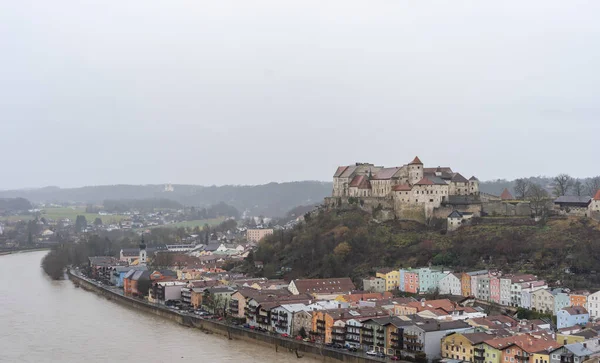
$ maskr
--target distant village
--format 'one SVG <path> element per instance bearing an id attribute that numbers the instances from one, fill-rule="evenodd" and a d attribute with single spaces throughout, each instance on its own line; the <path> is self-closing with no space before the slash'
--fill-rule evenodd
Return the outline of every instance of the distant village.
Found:
<path id="1" fill-rule="evenodd" d="M 24 212 L 18 211 L 34 217 L 20 219 L 16 212 L 0 211 L 0 215 L 4 215 L 7 219 L 0 222 L 0 247 L 5 249 L 18 248 L 48 247 L 61 243 L 76 243 L 86 236 L 94 234 L 118 240 L 127 237 L 136 238 L 156 228 L 165 228 L 169 229 L 182 228 L 189 232 L 185 237 L 179 239 L 177 243 L 192 245 L 208 242 L 200 239 L 200 231 L 206 226 L 202 225 L 194 225 L 194 220 L 190 221 L 190 209 L 162 209 L 158 211 L 147 212 L 136 210 L 121 212 L 108 212 L 101 209 L 92 213 L 82 213 L 84 206 L 77 206 L 53 204 L 35 206 L 36 208 Z M 228 243 L 243 243 L 247 241 L 247 229 L 267 229 L 271 230 L 290 229 L 303 219 L 303 216 L 280 223 L 272 218 L 248 216 L 244 214 L 234 229 L 222 232 L 215 232 L 211 238 Z M 46 216 L 45 211 L 55 209 L 73 209 L 73 217 L 51 218 Z M 229 216 L 222 216 L 214 221 L 224 221 L 236 218 Z M 251 235 L 250 240 L 256 240 L 255 236 Z M 76 214 L 81 211 L 81 215 Z"/>

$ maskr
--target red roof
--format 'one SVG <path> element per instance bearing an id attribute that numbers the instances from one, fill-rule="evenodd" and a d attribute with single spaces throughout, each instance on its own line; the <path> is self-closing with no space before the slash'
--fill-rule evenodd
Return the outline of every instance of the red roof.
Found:
<path id="1" fill-rule="evenodd" d="M 406 184 L 398 184 L 400 185 L 396 185 L 391 189 L 394 191 L 411 191 L 412 189 L 412 187 L 410 185 Z"/>
<path id="2" fill-rule="evenodd" d="M 421 164 L 421 165 L 423 164 L 418 157 L 417 155 L 410 164 L 409 162 L 409 166 L 411 164 Z"/>
<path id="3" fill-rule="evenodd" d="M 505 188 L 500 197 L 501 197 L 502 200 L 510 200 L 514 199 L 513 195 L 509 192 L 507 188 Z"/>
<path id="4" fill-rule="evenodd" d="M 367 175 L 358 175 L 353 178 L 349 186 L 352 187 L 356 187 L 360 189 L 371 189 L 371 185 Z"/>
<path id="5" fill-rule="evenodd" d="M 600 200 L 600 188 L 595 195 L 593 199 L 596 200 Z"/>
<path id="6" fill-rule="evenodd" d="M 435 183 L 426 177 L 420 180 L 420 181 L 415 184 L 417 185 L 434 185 Z"/>
<path id="7" fill-rule="evenodd" d="M 396 167 L 392 167 L 390 168 L 383 168 L 376 173 L 373 177 L 373 179 L 378 180 L 383 180 L 390 179 L 397 173 L 400 168 Z"/>
<path id="8" fill-rule="evenodd" d="M 349 167 L 347 166 L 342 166 L 338 167 L 334 175 L 334 177 L 340 177 L 343 172 Z"/>

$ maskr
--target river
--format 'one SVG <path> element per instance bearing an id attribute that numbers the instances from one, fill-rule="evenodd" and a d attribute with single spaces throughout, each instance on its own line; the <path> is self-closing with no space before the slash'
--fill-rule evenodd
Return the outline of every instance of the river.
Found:
<path id="1" fill-rule="evenodd" d="M 205 334 L 198 330 L 187 328 L 167 320 L 124 307 L 90 292 L 77 288 L 69 281 L 53 281 L 46 276 L 40 267 L 41 260 L 47 252 L 42 251 L 0 256 L 0 275 L 2 279 L 0 286 L 0 362 L 129 362 L 133 361 L 150 362 L 292 362 L 312 363 L 317 361 L 306 358 L 299 359 L 287 352 L 276 353 L 274 349 L 240 341 L 230 341 L 222 337 Z"/>

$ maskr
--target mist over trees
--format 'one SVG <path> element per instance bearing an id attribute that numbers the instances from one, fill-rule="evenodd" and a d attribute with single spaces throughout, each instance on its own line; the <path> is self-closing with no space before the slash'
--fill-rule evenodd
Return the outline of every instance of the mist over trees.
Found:
<path id="1" fill-rule="evenodd" d="M 0 210 L 15 211 L 25 211 L 29 210 L 33 208 L 31 203 L 29 200 L 22 198 L 0 198 Z"/>
<path id="2" fill-rule="evenodd" d="M 514 192 L 515 197 L 519 199 L 526 199 L 527 194 L 531 185 L 536 184 L 555 197 L 566 195 L 593 196 L 600 188 L 600 176 L 585 178 L 574 178 L 567 174 L 560 174 L 555 177 L 546 177 L 540 176 L 536 177 L 520 178 L 511 181 L 502 179 L 480 182 L 480 191 L 482 192 L 499 196 L 505 188 Z"/>
<path id="3" fill-rule="evenodd" d="M 223 186 L 202 186 L 173 184 L 173 192 L 165 192 L 164 185 L 128 185 L 92 186 L 77 188 L 65 188 L 49 187 L 29 190 L 22 190 L 0 191 L 0 198 L 9 198 L 20 197 L 27 198 L 35 203 L 63 202 L 67 201 L 94 204 L 102 204 L 106 199 L 115 201 L 133 199 L 167 199 L 188 207 L 205 208 L 222 202 L 233 207 L 242 212 L 248 210 L 253 215 L 263 215 L 269 217 L 275 217 L 284 216 L 286 212 L 297 206 L 319 203 L 332 192 L 332 182 L 302 181 L 299 182 L 275 183 L 250 186 L 229 185 Z"/>

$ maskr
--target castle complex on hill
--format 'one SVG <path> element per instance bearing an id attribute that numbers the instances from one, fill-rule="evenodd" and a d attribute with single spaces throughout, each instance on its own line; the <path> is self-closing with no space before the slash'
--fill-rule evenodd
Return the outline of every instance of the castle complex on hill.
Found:
<path id="1" fill-rule="evenodd" d="M 352 204 L 357 201 L 364 207 L 381 210 L 389 212 L 387 218 L 399 218 L 423 220 L 432 217 L 446 218 L 454 210 L 458 210 L 476 215 L 481 213 L 481 203 L 478 180 L 474 175 L 469 180 L 459 173 L 453 172 L 450 167 L 441 167 L 425 168 L 419 158 L 415 157 L 409 164 L 398 167 L 392 167 L 388 168 L 367 163 L 358 163 L 354 165 L 338 167 L 333 177 L 333 193 L 331 198 L 326 198 L 326 204 L 333 206 L 340 206 L 347 203 Z"/>

